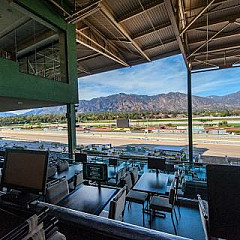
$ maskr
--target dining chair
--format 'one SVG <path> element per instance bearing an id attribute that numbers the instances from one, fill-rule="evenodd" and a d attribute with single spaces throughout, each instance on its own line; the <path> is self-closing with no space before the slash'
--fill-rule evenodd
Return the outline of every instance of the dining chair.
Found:
<path id="1" fill-rule="evenodd" d="M 141 204 L 142 206 L 143 223 L 143 227 L 145 223 L 144 221 L 145 203 L 148 198 L 148 193 L 137 191 L 132 189 L 132 188 L 137 181 L 135 178 L 139 179 L 138 178 L 138 172 L 135 171 L 137 170 L 132 170 L 132 172 L 128 172 L 123 179 L 126 183 L 127 187 L 127 191 L 126 202 L 129 202 L 128 209 L 129 210 L 131 206 L 131 203 Z"/>
<path id="2" fill-rule="evenodd" d="M 171 185 L 168 197 L 158 196 L 154 196 L 151 198 L 149 208 L 150 206 L 150 229 L 152 225 L 153 215 L 157 211 L 170 213 L 171 215 L 172 222 L 176 236 L 177 234 L 177 232 L 176 227 L 174 221 L 173 215 L 175 214 L 176 221 L 178 222 L 175 209 L 176 191 L 176 184 L 175 180 L 173 180 Z"/>

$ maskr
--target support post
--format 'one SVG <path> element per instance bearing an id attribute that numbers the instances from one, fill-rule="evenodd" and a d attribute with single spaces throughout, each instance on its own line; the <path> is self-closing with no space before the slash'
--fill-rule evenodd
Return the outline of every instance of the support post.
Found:
<path id="1" fill-rule="evenodd" d="M 193 161 L 193 143 L 192 126 L 192 92 L 191 75 L 191 70 L 188 69 L 187 72 L 187 80 L 188 98 L 188 131 L 189 149 L 189 162 L 192 163 Z"/>
<path id="2" fill-rule="evenodd" d="M 68 147 L 69 157 L 71 158 L 73 157 L 73 153 L 76 148 L 76 119 L 75 108 L 74 104 L 67 104 L 67 111 L 66 118 L 67 116 L 68 133 Z"/>

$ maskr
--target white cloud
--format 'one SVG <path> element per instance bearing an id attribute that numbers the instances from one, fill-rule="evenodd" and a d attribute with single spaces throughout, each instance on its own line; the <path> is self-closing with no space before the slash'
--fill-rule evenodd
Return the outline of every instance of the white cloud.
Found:
<path id="1" fill-rule="evenodd" d="M 99 74 L 82 78 L 79 79 L 79 91 L 80 99 L 90 99 L 94 97 L 107 96 L 112 94 L 116 94 L 121 92 L 135 94 L 140 94 L 153 95 L 161 93 L 166 93 L 171 91 L 175 91 L 186 92 L 186 71 L 181 56 L 175 56 L 175 57 L 164 59 L 153 62 L 132 67 Z"/>
<path id="2" fill-rule="evenodd" d="M 30 110 L 32 109 L 26 109 L 28 110 L 23 110 L 11 111 L 8 113 L 13 113 L 19 115 L 29 111 Z"/>
<path id="3" fill-rule="evenodd" d="M 204 96 L 211 95 L 224 95 L 235 92 L 240 90 L 239 86 L 240 80 L 240 73 L 239 69 L 224 69 L 226 70 L 222 70 L 209 72 L 194 74 L 193 73 L 192 82 L 192 91 L 194 95 L 200 95 Z"/>

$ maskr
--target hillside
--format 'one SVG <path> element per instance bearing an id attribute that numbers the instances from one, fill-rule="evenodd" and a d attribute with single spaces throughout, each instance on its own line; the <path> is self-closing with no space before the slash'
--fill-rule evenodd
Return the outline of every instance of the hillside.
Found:
<path id="1" fill-rule="evenodd" d="M 160 94 L 152 96 L 145 95 L 141 95 L 127 94 L 123 93 L 112 95 L 105 97 L 94 98 L 90 100 L 79 100 L 78 112 L 84 113 L 91 112 L 105 112 L 110 111 L 117 112 L 140 111 L 154 111 L 158 110 L 167 111 L 187 111 L 187 95 L 183 93 L 175 92 L 171 92 L 166 94 Z M 240 91 L 224 96 L 213 96 L 205 97 L 193 96 L 193 110 L 205 110 L 228 109 L 240 109 Z M 23 115 L 46 114 L 50 114 L 65 113 L 66 111 L 65 106 L 60 106 L 56 107 L 52 107 L 48 108 L 36 109 L 29 111 Z"/>
<path id="2" fill-rule="evenodd" d="M 156 110 L 179 111 L 187 111 L 187 95 L 183 93 L 175 92 L 171 92 L 166 94 L 160 94 L 152 96 L 144 95 L 138 95 L 126 94 L 122 93 L 105 97 L 96 98 L 89 100 L 83 100 L 79 102 L 78 112 L 97 112 L 112 111 L 116 112 L 125 111 L 141 111 L 148 110 L 152 111 Z M 193 106 L 193 110 L 202 110 L 207 109 L 211 110 L 222 109 L 240 109 L 240 90 L 239 92 L 223 96 L 202 97 L 196 96 L 192 96 Z"/>

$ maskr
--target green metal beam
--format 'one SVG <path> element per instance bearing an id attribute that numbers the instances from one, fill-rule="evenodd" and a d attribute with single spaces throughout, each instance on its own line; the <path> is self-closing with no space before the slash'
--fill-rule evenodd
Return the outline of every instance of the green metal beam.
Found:
<path id="1" fill-rule="evenodd" d="M 68 132 L 68 147 L 69 155 L 72 159 L 73 155 L 73 153 L 76 149 L 76 116 L 74 104 L 67 104 L 67 112 L 66 117 L 67 115 Z"/>
<path id="2" fill-rule="evenodd" d="M 64 75 L 64 81 L 60 82 L 51 80 L 37 76 L 32 75 L 19 72 L 19 67 L 18 63 L 8 60 L 0 58 L 0 96 L 4 97 L 26 99 L 35 101 L 52 102 L 59 103 L 59 105 L 67 105 L 67 113 L 69 130 L 69 147 L 71 154 L 76 146 L 75 114 L 74 108 L 74 104 L 78 102 L 77 62 L 76 53 L 75 25 L 67 24 L 57 12 L 52 5 L 45 1 L 37 0 L 33 1 L 25 0 L 13 0 L 12 6 L 26 15 L 45 25 L 53 30 L 61 33 L 62 44 L 66 45 L 61 49 L 64 49 L 65 53 L 61 53 L 61 57 L 65 58 L 66 72 Z"/>

